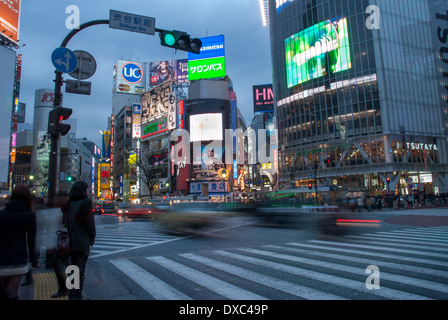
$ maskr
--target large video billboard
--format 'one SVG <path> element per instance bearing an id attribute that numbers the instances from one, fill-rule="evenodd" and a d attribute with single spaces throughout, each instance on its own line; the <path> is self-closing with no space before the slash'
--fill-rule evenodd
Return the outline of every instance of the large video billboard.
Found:
<path id="1" fill-rule="evenodd" d="M 199 141 L 208 141 L 223 140 L 223 119 L 221 113 L 211 113 L 207 114 L 190 115 L 190 142 Z"/>
<path id="2" fill-rule="evenodd" d="M 284 40 L 285 42 L 287 85 L 289 88 L 307 81 L 321 77 L 330 73 L 335 73 L 347 70 L 352 67 L 350 53 L 347 20 L 346 16 L 324 21 L 306 29 Z"/>
<path id="3" fill-rule="evenodd" d="M 200 54 L 190 53 L 188 55 L 188 77 L 190 81 L 194 80 L 215 78 L 226 77 L 225 62 L 225 57 L 224 34 L 212 37 L 200 38 L 202 45 Z"/>
<path id="4" fill-rule="evenodd" d="M 0 0 L 0 32 L 2 35 L 16 43 L 18 42 L 19 34 L 20 12 L 21 0 Z"/>

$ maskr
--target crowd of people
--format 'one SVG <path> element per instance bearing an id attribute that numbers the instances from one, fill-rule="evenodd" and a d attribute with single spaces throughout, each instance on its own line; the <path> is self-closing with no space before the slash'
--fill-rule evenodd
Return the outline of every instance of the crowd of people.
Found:
<path id="1" fill-rule="evenodd" d="M 59 194 L 53 198 L 50 206 L 43 198 L 35 198 L 27 186 L 21 185 L 16 186 L 8 199 L 4 203 L 0 203 L 0 300 L 18 300 L 19 285 L 29 285 L 33 283 L 33 269 L 39 268 L 39 258 L 42 248 L 46 249 L 46 258 L 50 260 L 49 253 L 53 252 L 54 270 L 59 286 L 59 290 L 53 294 L 53 298 L 67 296 L 71 300 L 82 300 L 87 299 L 83 294 L 83 288 L 86 266 L 91 247 L 94 243 L 96 235 L 95 221 L 92 212 L 92 202 L 88 195 L 88 184 L 82 181 L 78 181 L 73 184 L 69 194 Z M 69 235 L 71 254 L 67 257 L 60 255 L 57 249 L 57 230 L 67 230 Z M 67 277 L 66 268 L 70 265 L 76 266 L 79 271 L 79 285 L 67 286 Z"/>
<path id="2" fill-rule="evenodd" d="M 433 207 L 448 206 L 448 194 L 442 194 L 437 196 L 420 194 L 413 197 L 411 195 L 405 196 L 401 195 L 379 196 L 380 195 L 372 196 L 365 196 L 363 197 L 359 196 L 346 199 L 346 205 L 352 212 L 365 210 L 369 212 L 384 209 L 398 209 L 403 208 L 405 209 L 419 207 Z"/>

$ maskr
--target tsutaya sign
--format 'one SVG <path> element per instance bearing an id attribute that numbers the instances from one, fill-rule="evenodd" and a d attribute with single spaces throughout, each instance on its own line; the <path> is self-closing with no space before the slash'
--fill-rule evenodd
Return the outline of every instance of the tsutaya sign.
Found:
<path id="1" fill-rule="evenodd" d="M 406 145 L 406 149 L 411 150 L 419 150 L 434 151 L 438 151 L 437 145 L 435 144 L 416 143 L 405 142 L 404 144 Z"/>

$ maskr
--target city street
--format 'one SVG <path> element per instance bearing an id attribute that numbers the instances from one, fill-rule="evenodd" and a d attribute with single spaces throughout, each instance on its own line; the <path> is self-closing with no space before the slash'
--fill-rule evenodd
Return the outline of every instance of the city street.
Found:
<path id="1" fill-rule="evenodd" d="M 309 226 L 303 227 L 269 226 L 260 224 L 255 218 L 244 216 L 231 216 L 221 217 L 212 225 L 198 234 L 178 235 L 167 234 L 155 220 L 122 221 L 113 216 L 96 216 L 98 236 L 88 263 L 84 294 L 94 300 L 295 300 L 300 299 L 323 300 L 367 300 L 388 299 L 409 300 L 448 299 L 448 209 L 429 208 L 409 210 L 352 213 L 353 221 L 344 220 L 342 235 L 325 234 Z M 372 273 L 372 266 L 376 266 L 379 273 Z"/>

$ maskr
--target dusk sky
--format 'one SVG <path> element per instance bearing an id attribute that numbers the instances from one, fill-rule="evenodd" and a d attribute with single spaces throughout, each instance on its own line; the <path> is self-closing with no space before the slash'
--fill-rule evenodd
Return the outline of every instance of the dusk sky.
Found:
<path id="1" fill-rule="evenodd" d="M 33 123 L 34 95 L 36 89 L 54 88 L 54 67 L 51 61 L 51 54 L 61 43 L 70 30 L 66 28 L 66 21 L 71 15 L 65 11 L 69 5 L 76 5 L 80 11 L 80 23 L 101 19 L 109 19 L 110 9 L 156 18 L 156 28 L 171 30 L 182 30 L 197 38 L 223 34 L 225 38 L 226 72 L 232 81 L 238 100 L 238 106 L 248 125 L 253 118 L 252 86 L 272 83 L 272 78 L 269 27 L 263 27 L 258 0 L 170 0 L 158 1 L 136 0 L 132 1 L 102 0 L 93 1 L 81 0 L 42 0 L 38 1 L 22 0 L 19 42 L 22 47 L 16 51 L 23 56 L 23 62 L 20 101 L 27 104 L 26 123 Z M 90 96 L 71 94 L 64 94 L 64 106 L 73 109 L 72 117 L 77 119 L 77 138 L 86 138 L 101 146 L 101 137 L 99 131 L 107 129 L 107 120 L 112 110 L 112 73 L 115 62 L 120 59 L 144 62 L 167 60 L 187 59 L 188 53 L 161 46 L 158 32 L 154 36 L 111 29 L 106 25 L 99 25 L 82 30 L 69 43 L 67 47 L 72 51 L 79 50 L 87 51 L 95 57 L 97 64 L 96 74 L 86 81 L 92 82 L 92 92 Z M 66 74 L 65 79 L 73 79 Z"/>

